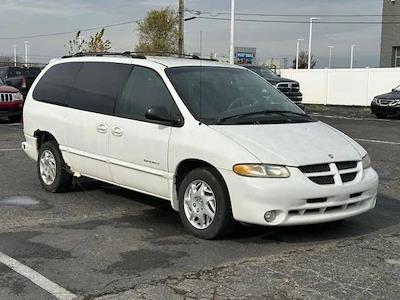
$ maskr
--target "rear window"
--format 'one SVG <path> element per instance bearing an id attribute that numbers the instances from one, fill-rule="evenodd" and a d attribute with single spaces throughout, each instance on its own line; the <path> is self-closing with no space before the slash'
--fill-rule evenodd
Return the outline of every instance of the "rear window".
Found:
<path id="1" fill-rule="evenodd" d="M 125 64 L 88 62 L 90 63 L 84 63 L 77 77 L 73 88 L 70 94 L 68 102 L 69 107 L 98 113 L 109 114 L 113 113 L 115 103 L 120 91 L 125 84 L 132 69 L 132 65 Z"/>
<path id="2" fill-rule="evenodd" d="M 16 67 L 10 67 L 8 71 L 8 77 L 18 77 L 24 75 L 24 70 L 20 69 L 22 68 Z"/>
<path id="3" fill-rule="evenodd" d="M 67 101 L 74 82 L 83 63 L 64 63 L 62 64 L 58 64 L 50 68 L 44 75 L 40 80 L 35 89 L 33 93 L 33 98 L 36 100 L 48 103 L 56 104 L 61 105 L 68 105 Z"/>

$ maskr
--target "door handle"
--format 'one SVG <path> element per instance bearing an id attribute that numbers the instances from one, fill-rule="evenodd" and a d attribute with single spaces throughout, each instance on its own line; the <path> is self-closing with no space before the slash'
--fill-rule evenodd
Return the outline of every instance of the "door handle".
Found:
<path id="1" fill-rule="evenodd" d="M 97 132 L 102 133 L 107 133 L 108 129 L 108 127 L 104 124 L 99 124 L 97 127 Z"/>
<path id="2" fill-rule="evenodd" d="M 114 127 L 112 130 L 112 134 L 117 137 L 121 137 L 123 134 L 123 130 L 119 127 Z"/>

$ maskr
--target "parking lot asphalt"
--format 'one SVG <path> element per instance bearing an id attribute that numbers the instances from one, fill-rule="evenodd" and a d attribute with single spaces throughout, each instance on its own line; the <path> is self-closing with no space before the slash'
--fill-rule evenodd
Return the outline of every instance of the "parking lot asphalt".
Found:
<path id="1" fill-rule="evenodd" d="M 369 115 L 356 114 L 352 107 L 341 113 L 332 110 L 309 110 L 315 117 L 343 131 L 363 145 L 371 155 L 374 167 L 381 177 L 377 207 L 368 213 L 340 222 L 310 226 L 274 228 L 240 226 L 232 237 L 224 240 L 208 241 L 196 239 L 185 232 L 176 213 L 166 201 L 87 179 L 76 181 L 72 192 L 61 194 L 49 194 L 42 189 L 36 176 L 36 166 L 19 148 L 23 137 L 21 125 L 0 121 L 0 252 L 5 258 L 0 255 L 0 299 L 70 299 L 68 294 L 87 299 L 289 299 L 400 299 L 400 120 L 378 120 Z M 57 287 L 66 290 L 69 294 L 56 293 Z M 31 275 L 34 270 L 46 280 Z M 7 257 L 15 259 L 19 264 L 11 264 Z M 22 266 L 30 268 L 23 272 Z"/>

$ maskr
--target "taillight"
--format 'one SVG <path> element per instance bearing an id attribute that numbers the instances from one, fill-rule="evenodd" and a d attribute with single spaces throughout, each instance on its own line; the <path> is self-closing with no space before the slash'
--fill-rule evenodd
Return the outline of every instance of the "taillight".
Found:
<path id="1" fill-rule="evenodd" d="M 27 83 L 25 78 L 23 78 L 22 81 L 21 88 L 25 89 L 27 87 Z"/>

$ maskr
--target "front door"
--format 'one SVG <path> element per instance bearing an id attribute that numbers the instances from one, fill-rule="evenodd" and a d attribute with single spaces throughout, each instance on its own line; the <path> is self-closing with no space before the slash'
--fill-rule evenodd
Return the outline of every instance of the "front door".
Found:
<path id="1" fill-rule="evenodd" d="M 135 66 L 132 71 L 116 105 L 115 116 L 111 120 L 109 147 L 111 172 L 114 182 L 123 186 L 150 194 L 169 199 L 170 195 L 168 181 L 169 177 L 168 162 L 168 147 L 172 128 L 164 124 L 151 122 L 145 118 L 145 113 L 150 106 L 163 106 L 171 113 L 178 113 L 177 109 L 173 99 L 159 74 L 155 71 L 146 67 Z"/>

